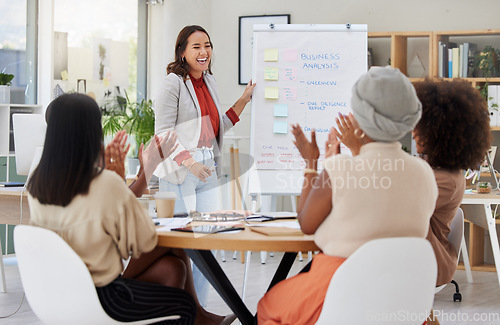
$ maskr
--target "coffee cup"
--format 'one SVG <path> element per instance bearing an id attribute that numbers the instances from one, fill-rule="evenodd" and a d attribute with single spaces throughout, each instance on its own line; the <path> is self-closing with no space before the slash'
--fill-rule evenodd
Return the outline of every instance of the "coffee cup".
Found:
<path id="1" fill-rule="evenodd" d="M 173 192 L 157 192 L 154 196 L 156 203 L 157 218 L 169 218 L 173 217 L 174 213 L 175 202 L 176 198 L 176 194 Z"/>

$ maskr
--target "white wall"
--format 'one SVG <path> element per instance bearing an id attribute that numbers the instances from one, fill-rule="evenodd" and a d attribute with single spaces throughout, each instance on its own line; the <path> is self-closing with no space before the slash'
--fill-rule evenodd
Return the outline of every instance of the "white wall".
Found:
<path id="1" fill-rule="evenodd" d="M 154 99 L 157 94 L 160 81 L 166 74 L 166 68 L 169 62 L 173 61 L 175 44 L 179 32 L 185 25 L 199 25 L 204 27 L 210 34 L 211 21 L 210 8 L 211 0 L 166 0 L 163 5 L 159 5 L 149 6 L 149 36 L 148 92 L 149 98 Z"/>

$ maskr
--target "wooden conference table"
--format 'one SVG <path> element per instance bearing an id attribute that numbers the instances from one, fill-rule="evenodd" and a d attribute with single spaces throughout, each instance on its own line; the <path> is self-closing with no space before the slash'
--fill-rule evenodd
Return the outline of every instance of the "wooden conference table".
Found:
<path id="1" fill-rule="evenodd" d="M 20 206 L 22 197 L 22 224 L 28 224 L 30 219 L 29 207 L 26 193 L 22 187 L 10 187 L 6 188 L 0 187 L 0 224 L 7 224 L 16 225 L 21 223 Z"/>
<path id="2" fill-rule="evenodd" d="M 254 324 L 254 317 L 245 305 L 210 250 L 271 251 L 285 253 L 271 282 L 269 289 L 278 282 L 286 278 L 298 252 L 303 251 L 319 251 L 313 240 L 313 236 L 267 236 L 252 231 L 247 227 L 243 231 L 235 233 L 224 233 L 204 235 L 180 232 L 158 231 L 160 246 L 176 248 L 184 248 L 188 255 L 198 267 L 226 303 L 236 315 L 243 325 Z"/>

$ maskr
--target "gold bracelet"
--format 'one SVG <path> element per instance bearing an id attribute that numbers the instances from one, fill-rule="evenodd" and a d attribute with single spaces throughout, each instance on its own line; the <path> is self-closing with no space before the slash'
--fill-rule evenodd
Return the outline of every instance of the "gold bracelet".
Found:
<path id="1" fill-rule="evenodd" d="M 188 168 L 189 172 L 192 167 L 196 162 L 197 161 L 193 161 L 189 167 Z"/>
<path id="2" fill-rule="evenodd" d="M 305 176 L 305 174 L 307 174 L 311 173 L 312 174 L 318 174 L 318 171 L 316 169 L 306 168 L 303 171 Z"/>

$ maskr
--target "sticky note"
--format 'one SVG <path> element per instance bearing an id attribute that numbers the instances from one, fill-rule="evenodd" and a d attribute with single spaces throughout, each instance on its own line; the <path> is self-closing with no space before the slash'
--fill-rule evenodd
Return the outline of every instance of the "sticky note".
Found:
<path id="1" fill-rule="evenodd" d="M 62 72 L 61 70 L 61 79 L 64 80 L 68 80 L 68 72 L 67 70 L 63 70 Z"/>
<path id="2" fill-rule="evenodd" d="M 288 130 L 288 123 L 285 121 L 274 121 L 274 123 L 273 132 L 279 134 L 287 134 Z"/>
<path id="3" fill-rule="evenodd" d="M 265 68 L 264 71 L 264 79 L 267 80 L 278 80 L 279 78 L 279 68 Z"/>
<path id="4" fill-rule="evenodd" d="M 278 60 L 278 49 L 274 48 L 268 48 L 270 49 L 265 49 L 264 54 L 264 61 L 269 62 L 279 61 Z"/>
<path id="5" fill-rule="evenodd" d="M 284 61 L 291 62 L 295 62 L 297 59 L 297 49 L 290 48 L 288 49 L 284 49 L 283 52 L 283 57 Z"/>
<path id="6" fill-rule="evenodd" d="M 278 99 L 279 97 L 279 88 L 277 87 L 266 87 L 265 90 L 265 98 L 268 99 Z"/>
<path id="7" fill-rule="evenodd" d="M 288 105 L 286 104 L 275 104 L 274 107 L 274 116 L 279 117 L 288 117 Z"/>

